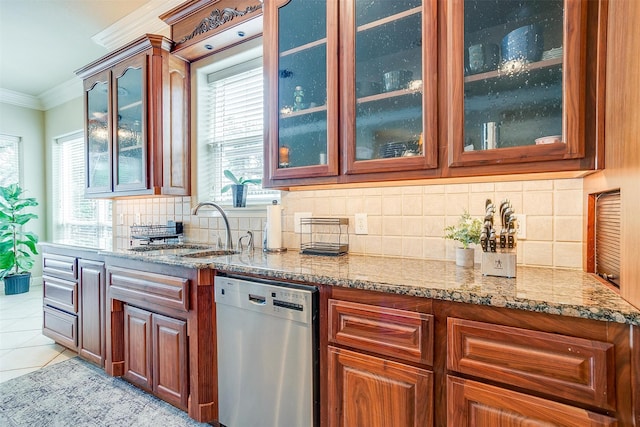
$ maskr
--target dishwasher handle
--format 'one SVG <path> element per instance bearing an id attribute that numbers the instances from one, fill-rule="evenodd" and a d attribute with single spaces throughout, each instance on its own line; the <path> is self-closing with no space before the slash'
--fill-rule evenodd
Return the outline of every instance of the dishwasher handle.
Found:
<path id="1" fill-rule="evenodd" d="M 266 298 L 262 296 L 249 293 L 251 294 L 248 294 L 249 301 L 253 304 L 260 305 L 266 305 Z"/>

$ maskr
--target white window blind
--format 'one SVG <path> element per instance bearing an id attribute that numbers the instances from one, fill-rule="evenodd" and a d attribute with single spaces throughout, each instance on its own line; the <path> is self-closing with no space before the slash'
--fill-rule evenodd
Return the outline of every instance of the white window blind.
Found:
<path id="1" fill-rule="evenodd" d="M 83 133 L 79 132 L 75 134 L 56 140 L 52 152 L 52 160 L 53 182 L 52 189 L 54 205 L 53 210 L 53 242 L 67 243 L 84 246 L 112 249 L 112 234 L 111 201 L 105 200 L 88 199 L 84 197 L 86 171 Z"/>
<path id="2" fill-rule="evenodd" d="M 2 166 L 0 169 L 0 186 L 7 186 L 11 184 L 20 184 L 21 180 L 20 171 L 20 138 L 13 136 L 0 134 L 0 163 Z"/>
<path id="3" fill-rule="evenodd" d="M 223 174 L 224 169 L 229 169 L 237 178 L 254 179 L 263 179 L 263 73 L 260 59 L 239 64 L 208 75 L 207 80 L 206 101 L 198 105 L 205 110 L 206 124 L 201 140 L 205 147 L 199 152 L 204 154 L 204 158 L 198 157 L 199 181 L 199 200 L 214 200 L 224 205 L 232 205 L 231 191 L 221 193 L 222 186 L 231 183 Z M 264 204 L 280 198 L 279 191 L 263 190 L 260 185 L 248 185 L 247 205 Z"/>

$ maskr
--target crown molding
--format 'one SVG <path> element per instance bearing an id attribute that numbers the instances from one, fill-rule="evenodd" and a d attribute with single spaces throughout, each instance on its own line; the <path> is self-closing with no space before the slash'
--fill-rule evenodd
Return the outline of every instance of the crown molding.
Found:
<path id="1" fill-rule="evenodd" d="M 46 91 L 39 95 L 39 98 L 45 111 L 69 101 L 82 96 L 83 92 L 83 88 L 82 81 L 77 77 L 69 80 L 53 88 Z"/>
<path id="2" fill-rule="evenodd" d="M 171 38 L 171 28 L 158 17 L 161 15 L 184 2 L 184 0 L 151 0 L 143 6 L 118 21 L 92 37 L 93 42 L 106 48 L 110 51 L 114 50 L 134 40 L 147 33 L 162 35 Z"/>
<path id="3" fill-rule="evenodd" d="M 39 97 L 37 97 L 8 89 L 0 88 L 0 103 L 3 103 L 36 110 L 45 110 Z"/>

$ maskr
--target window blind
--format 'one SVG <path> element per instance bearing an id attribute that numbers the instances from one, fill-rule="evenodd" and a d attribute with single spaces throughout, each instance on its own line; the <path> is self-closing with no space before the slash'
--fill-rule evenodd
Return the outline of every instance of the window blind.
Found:
<path id="1" fill-rule="evenodd" d="M 2 164 L 2 168 L 0 168 L 0 186 L 7 186 L 11 184 L 20 184 L 21 180 L 20 169 L 20 138 L 13 136 L 0 134 L 0 164 Z"/>
<path id="2" fill-rule="evenodd" d="M 106 249 L 110 249 L 112 245 L 111 201 L 107 200 L 88 199 L 84 197 L 85 178 L 86 174 L 84 143 L 83 133 L 79 132 L 56 140 L 52 152 L 52 166 L 53 178 L 52 191 L 54 203 L 53 214 L 53 236 L 54 242 L 72 243 L 82 246 L 98 247 Z"/>
<path id="3" fill-rule="evenodd" d="M 232 205 L 231 191 L 221 194 L 221 189 L 231 182 L 222 174 L 226 168 L 238 178 L 253 179 L 262 179 L 263 171 L 263 70 L 259 60 L 253 60 L 207 75 L 206 102 L 199 105 L 205 109 L 206 125 L 201 140 L 206 148 L 200 152 L 205 154 L 205 158 L 198 158 L 199 180 L 204 180 L 204 185 L 200 185 L 199 195 L 201 200 L 212 200 L 225 205 Z M 279 191 L 261 189 L 261 185 L 250 185 L 246 204 L 256 204 L 269 203 L 274 199 L 280 199 Z"/>

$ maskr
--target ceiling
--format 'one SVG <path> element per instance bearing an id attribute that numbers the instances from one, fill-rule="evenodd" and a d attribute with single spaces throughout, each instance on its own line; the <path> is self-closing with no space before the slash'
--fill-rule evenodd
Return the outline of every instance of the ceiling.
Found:
<path id="1" fill-rule="evenodd" d="M 145 29 L 139 22 L 158 21 L 153 24 L 169 28 L 156 17 L 184 1 L 148 0 L 0 0 L 0 93 L 38 98 L 55 88 L 77 79 L 74 72 L 117 47 L 109 45 L 108 41 L 115 39 L 122 45 L 148 32 L 159 32 Z M 131 33 L 131 37 L 123 42 L 120 35 L 125 32 Z"/>

